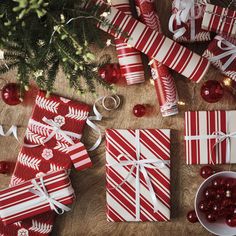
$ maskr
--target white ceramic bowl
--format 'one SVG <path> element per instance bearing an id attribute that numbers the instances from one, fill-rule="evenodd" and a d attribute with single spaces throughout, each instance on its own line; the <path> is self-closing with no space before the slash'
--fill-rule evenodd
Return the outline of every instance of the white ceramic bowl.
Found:
<path id="1" fill-rule="evenodd" d="M 196 214 L 199 220 L 199 221 L 202 225 L 204 227 L 210 232 L 213 234 L 223 236 L 232 236 L 236 235 L 236 229 L 235 227 L 231 227 L 226 224 L 224 219 L 221 220 L 213 223 L 208 222 L 206 219 L 205 214 L 198 209 L 199 202 L 202 200 L 203 196 L 203 192 L 206 187 L 210 185 L 212 180 L 217 177 L 226 177 L 235 178 L 236 180 L 236 172 L 228 171 L 223 171 L 215 174 L 206 179 L 200 186 L 197 191 L 195 198 L 195 208 Z"/>

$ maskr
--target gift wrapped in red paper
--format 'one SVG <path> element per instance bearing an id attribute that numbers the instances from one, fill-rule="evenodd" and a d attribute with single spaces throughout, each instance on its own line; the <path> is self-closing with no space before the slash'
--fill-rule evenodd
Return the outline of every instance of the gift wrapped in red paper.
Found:
<path id="1" fill-rule="evenodd" d="M 140 130 L 122 129 L 108 129 L 106 132 L 106 174 L 107 184 L 106 189 L 107 211 L 107 219 L 112 222 L 127 221 L 170 221 L 170 130 L 162 129 L 144 129 Z"/>
<path id="2" fill-rule="evenodd" d="M 209 31 L 212 31 L 217 33 L 226 35 L 232 37 L 236 37 L 236 11 L 234 11 L 228 8 L 222 8 L 222 7 L 210 4 L 207 4 L 206 7 L 202 23 L 202 29 Z"/>
<path id="3" fill-rule="evenodd" d="M 0 191 L 0 217 L 3 223 L 7 225 L 39 214 L 53 210 L 59 214 L 71 210 L 65 205 L 72 204 L 74 197 L 74 191 L 71 184 L 67 171 L 63 170 L 54 172 L 25 182 L 21 184 Z"/>
<path id="4" fill-rule="evenodd" d="M 222 73 L 236 81 L 236 39 L 227 37 L 217 36 L 216 36 L 212 42 L 209 45 L 207 49 L 204 53 L 203 56 L 209 59 L 209 60 L 215 67 L 219 68 Z"/>

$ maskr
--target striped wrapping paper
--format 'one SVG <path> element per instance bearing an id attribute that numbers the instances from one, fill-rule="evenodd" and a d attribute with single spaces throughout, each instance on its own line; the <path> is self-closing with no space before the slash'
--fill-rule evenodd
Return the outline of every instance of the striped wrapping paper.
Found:
<path id="1" fill-rule="evenodd" d="M 136 173 L 136 167 L 129 175 L 132 165 L 117 165 L 121 160 L 126 161 L 126 160 L 137 161 L 136 151 L 137 147 L 136 139 L 137 131 L 139 132 L 140 160 L 145 160 L 166 161 L 170 162 L 170 130 L 162 129 L 141 129 L 143 130 L 108 129 L 106 132 L 106 175 L 107 183 L 106 188 L 107 210 L 107 220 L 111 222 L 130 221 L 170 221 L 170 163 L 163 168 L 154 168 L 146 167 L 147 172 L 156 197 L 158 202 L 157 205 L 158 211 L 154 212 L 151 195 L 143 172 Z M 135 196 L 137 192 L 136 183 L 136 179 L 139 175 L 140 179 L 139 183 L 140 189 L 140 219 L 137 220 L 136 216 L 137 212 L 136 208 L 137 206 Z M 119 159 L 119 155 L 123 156 Z"/>
<path id="2" fill-rule="evenodd" d="M 236 163 L 236 136 L 232 133 L 236 132 L 236 111 L 190 111 L 185 113 L 185 140 L 186 160 L 187 164 L 215 164 Z M 223 139 L 219 144 L 215 143 L 220 139 L 214 138 L 209 138 L 206 136 L 215 134 L 217 133 L 222 135 L 225 134 L 231 134 L 231 137 Z M 227 151 L 227 141 L 230 145 Z M 195 138 L 200 135 L 200 140 Z M 229 157 L 228 158 L 227 153 L 230 153 Z"/>
<path id="3" fill-rule="evenodd" d="M 0 191 L 0 217 L 3 223 L 7 225 L 33 216 L 38 215 L 51 210 L 49 202 L 43 197 L 38 196 L 30 191 L 30 189 L 35 188 L 30 180 L 18 185 Z M 74 197 L 74 191 L 72 187 L 68 174 L 65 170 L 61 170 L 44 176 L 42 178 L 48 194 L 55 200 L 65 205 L 72 204 Z M 42 187 L 39 177 L 35 181 Z"/>
<path id="4" fill-rule="evenodd" d="M 109 13 L 105 20 L 111 23 L 107 25 L 101 24 L 99 27 L 110 34 L 123 40 L 127 44 L 153 58 L 186 77 L 193 81 L 198 82 L 202 79 L 207 71 L 209 66 L 209 62 L 204 58 L 200 56 L 170 39 L 166 37 L 162 34 L 146 26 L 142 23 L 132 17 L 125 14 L 114 7 L 110 7 L 100 0 L 92 0 L 87 4 L 87 8 L 95 5 L 93 4 L 101 4 L 101 11 L 109 8 Z M 118 28 L 120 30 L 114 30 Z"/>
<path id="5" fill-rule="evenodd" d="M 206 30 L 215 32 L 221 34 L 227 35 L 231 37 L 236 37 L 236 11 L 226 8 L 222 8 L 222 7 L 210 4 L 207 4 L 202 23 L 202 28 Z"/>
<path id="6" fill-rule="evenodd" d="M 140 52 L 133 48 L 128 45 L 122 39 L 116 38 L 115 37 L 115 41 L 118 58 L 122 75 L 126 78 L 127 85 L 131 85 L 139 83 L 143 83 L 145 80 L 144 70 L 144 66 L 143 66 Z M 131 15 L 131 8 L 129 2 L 129 0 L 112 0 L 112 5 L 126 14 Z"/>

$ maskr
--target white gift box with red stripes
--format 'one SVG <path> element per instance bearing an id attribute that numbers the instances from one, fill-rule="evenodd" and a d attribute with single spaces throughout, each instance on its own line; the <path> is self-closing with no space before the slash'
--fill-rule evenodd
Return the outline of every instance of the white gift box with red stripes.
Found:
<path id="1" fill-rule="evenodd" d="M 236 163 L 236 148 L 235 150 L 236 142 L 236 111 L 189 111 L 185 113 L 185 140 L 186 160 L 187 164 L 215 164 Z"/>
<path id="2" fill-rule="evenodd" d="M 59 205 L 63 204 L 63 208 L 68 208 L 64 205 L 72 204 L 74 197 L 74 191 L 71 184 L 67 171 L 62 170 L 45 175 L 40 178 L 33 179 L 39 186 L 43 190 L 43 184 L 47 190 L 46 195 L 40 196 L 32 192 L 31 190 L 37 190 L 37 187 L 35 187 L 32 180 L 27 181 L 23 183 L 0 191 L 0 217 L 2 222 L 6 225 L 14 223 L 30 217 L 38 215 L 52 210 L 50 203 L 52 204 Z M 48 193 L 48 199 L 46 196 Z M 52 200 L 48 200 L 49 197 Z"/>
<path id="3" fill-rule="evenodd" d="M 144 129 L 140 130 L 122 129 L 108 129 L 106 132 L 106 174 L 107 184 L 106 189 L 107 211 L 107 220 L 111 222 L 130 221 L 170 221 L 170 130 L 164 129 Z"/>

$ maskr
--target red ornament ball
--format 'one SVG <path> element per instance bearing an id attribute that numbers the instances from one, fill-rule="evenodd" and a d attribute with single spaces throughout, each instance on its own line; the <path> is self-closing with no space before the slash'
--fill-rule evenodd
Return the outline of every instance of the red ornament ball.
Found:
<path id="1" fill-rule="evenodd" d="M 120 69 L 119 64 L 105 64 L 105 65 L 99 68 L 98 72 L 101 78 L 105 80 L 106 82 L 110 84 L 114 84 L 118 82 L 121 78 L 121 73 Z"/>
<path id="2" fill-rule="evenodd" d="M 187 215 L 187 219 L 190 223 L 194 223 L 198 222 L 198 218 L 197 218 L 195 210 L 192 210 L 188 212 Z"/>
<path id="3" fill-rule="evenodd" d="M 205 82 L 201 88 L 201 95 L 204 100 L 209 103 L 213 103 L 217 102 L 222 98 L 224 94 L 224 90 L 220 83 L 218 81 L 214 80 L 207 80 L 209 81 Z"/>
<path id="4" fill-rule="evenodd" d="M 12 106 L 20 104 L 22 101 L 21 97 L 20 96 L 20 88 L 19 84 L 13 83 L 8 83 L 3 87 L 1 92 L 3 101 L 7 104 Z"/>
<path id="5" fill-rule="evenodd" d="M 133 114 L 137 117 L 143 117 L 146 113 L 146 107 L 144 105 L 138 104 L 134 106 L 133 109 Z"/>
<path id="6" fill-rule="evenodd" d="M 10 173 L 11 167 L 10 163 L 5 161 L 0 161 L 0 174 L 6 174 Z"/>
<path id="7" fill-rule="evenodd" d="M 200 170 L 200 174 L 202 177 L 202 178 L 206 179 L 207 178 L 216 172 L 211 168 L 213 167 L 207 166 L 203 166 Z"/>

